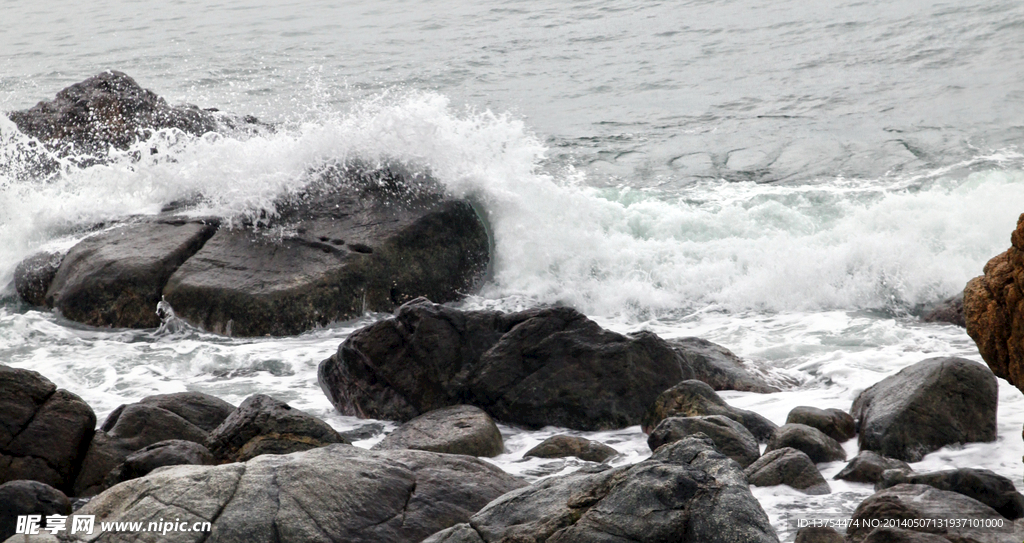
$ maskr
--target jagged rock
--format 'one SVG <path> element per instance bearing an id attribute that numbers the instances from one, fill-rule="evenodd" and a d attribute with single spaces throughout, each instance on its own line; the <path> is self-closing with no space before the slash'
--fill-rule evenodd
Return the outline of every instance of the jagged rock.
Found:
<path id="1" fill-rule="evenodd" d="M 558 435 L 548 438 L 525 453 L 523 457 L 558 458 L 573 456 L 585 461 L 596 462 L 603 462 L 619 454 L 614 448 L 599 442 L 576 436 Z"/>
<path id="2" fill-rule="evenodd" d="M 18 480 L 5 483 L 0 486 L 0 541 L 5 540 L 15 534 L 17 518 L 20 515 L 40 515 L 44 518 L 49 515 L 69 515 L 71 511 L 71 502 L 64 493 L 48 485 L 36 481 Z"/>
<path id="3" fill-rule="evenodd" d="M 667 342 L 683 361 L 683 368 L 687 371 L 682 380 L 696 379 L 705 382 L 715 390 L 733 390 L 763 393 L 778 392 L 780 388 L 768 383 L 765 378 L 748 370 L 741 359 L 726 348 L 704 339 L 696 337 L 689 337 L 669 340 Z"/>
<path id="4" fill-rule="evenodd" d="M 872 451 L 865 450 L 859 452 L 855 458 L 833 478 L 837 480 L 845 480 L 853 482 L 876 483 L 881 480 L 883 472 L 890 470 L 903 470 L 909 472 L 913 470 L 907 463 L 900 460 L 884 457 Z"/>
<path id="5" fill-rule="evenodd" d="M 954 296 L 926 309 L 920 319 L 925 322 L 940 322 L 952 324 L 962 327 L 966 327 L 964 308 L 964 296 L 962 292 Z"/>
<path id="6" fill-rule="evenodd" d="M 766 515 L 751 494 L 744 477 L 736 464 L 715 450 L 709 437 L 690 436 L 660 448 L 651 458 L 632 466 L 610 469 L 605 466 L 581 470 L 568 476 L 547 478 L 532 485 L 509 493 L 492 502 L 465 523 L 433 535 L 423 543 L 477 543 L 503 541 L 527 541 L 539 543 L 559 543 L 597 541 L 630 541 L 640 543 L 661 541 L 715 543 L 741 541 L 752 543 L 778 541 Z"/>
<path id="7" fill-rule="evenodd" d="M 626 336 L 605 330 L 572 308 L 556 307 L 506 314 L 489 311 L 462 311 L 419 300 L 402 306 L 394 317 L 356 331 L 340 346 L 338 352 L 319 366 L 319 382 L 333 404 L 342 414 L 404 421 L 429 410 L 464 403 L 482 408 L 499 421 L 535 428 L 551 425 L 583 430 L 620 428 L 639 423 L 642 414 L 659 393 L 676 382 L 682 373 L 677 356 L 664 341 L 648 331 Z"/>
<path id="8" fill-rule="evenodd" d="M 744 470 L 748 482 L 756 486 L 774 486 L 783 484 L 812 495 L 829 494 L 831 490 L 828 484 L 817 469 L 814 462 L 803 452 L 793 448 L 787 447 L 767 452 Z"/>
<path id="9" fill-rule="evenodd" d="M 224 462 L 238 462 L 247 460 L 263 454 L 286 454 L 343 442 L 343 438 L 328 424 L 314 417 L 266 395 L 258 394 L 249 397 L 216 428 L 209 435 L 207 446 L 217 459 Z"/>
<path id="10" fill-rule="evenodd" d="M 802 424 L 787 423 L 775 430 L 768 442 L 766 452 L 787 447 L 792 447 L 805 453 L 816 463 L 837 461 L 846 459 L 845 451 L 840 443 L 815 428 Z"/>
<path id="11" fill-rule="evenodd" d="M 107 475 L 104 482 L 106 488 L 124 481 L 144 476 L 159 467 L 181 465 L 215 465 L 215 460 L 212 454 L 205 446 L 194 442 L 182 440 L 166 440 L 148 446 L 128 455 L 122 464 L 112 469 Z"/>
<path id="12" fill-rule="evenodd" d="M 77 396 L 57 387 L 37 372 L 0 365 L 0 429 L 0 483 L 17 480 L 35 480 L 62 490 L 69 490 L 95 428 L 96 418 L 91 408 Z"/>
<path id="13" fill-rule="evenodd" d="M 686 436 L 701 433 L 711 438 L 717 450 L 736 461 L 744 468 L 748 466 L 760 457 L 760 449 L 756 438 L 741 424 L 727 417 L 716 415 L 710 416 L 680 417 L 670 417 L 661 421 L 648 437 L 648 444 L 652 451 L 656 451 L 661 446 L 679 440 Z"/>
<path id="14" fill-rule="evenodd" d="M 806 406 L 798 406 L 790 411 L 787 417 L 786 423 L 803 424 L 817 429 L 833 439 L 841 443 L 853 438 L 856 434 L 856 425 L 852 416 L 841 410 L 833 408 L 823 410 L 818 408 Z"/>
<path id="15" fill-rule="evenodd" d="M 844 537 L 833 529 L 829 527 L 806 527 L 798 530 L 794 543 L 845 543 Z"/>
<path id="16" fill-rule="evenodd" d="M 186 523 L 212 522 L 212 532 L 176 532 L 177 541 L 233 543 L 270 543 L 278 541 L 327 541 L 353 543 L 416 543 L 432 533 L 466 520 L 488 502 L 509 491 L 525 483 L 482 461 L 471 457 L 409 450 L 367 451 L 343 443 L 291 454 L 261 456 L 248 461 L 217 466 L 173 466 L 121 484 L 92 499 L 76 514 L 96 516 L 95 523 L 120 521 L 149 522 L 172 517 Z M 93 539 L 98 543 L 120 540 L 123 535 L 110 532 Z"/>
<path id="17" fill-rule="evenodd" d="M 643 431 L 649 433 L 664 419 L 675 416 L 688 417 L 715 415 L 720 415 L 737 421 L 749 430 L 759 442 L 766 442 L 778 426 L 764 417 L 755 413 L 730 406 L 707 384 L 696 380 L 688 380 L 679 383 L 660 394 L 645 412 L 641 421 Z"/>
<path id="18" fill-rule="evenodd" d="M 46 294 L 64 257 L 64 253 L 41 252 L 24 260 L 17 265 L 14 275 L 15 290 L 24 301 L 32 305 L 39 306 L 46 305 Z"/>
<path id="19" fill-rule="evenodd" d="M 982 365 L 962 358 L 931 358 L 910 366 L 874 385 L 861 393 L 853 403 L 851 414 L 859 420 L 859 445 L 861 449 L 872 450 L 886 456 L 912 462 L 918 461 L 926 454 L 949 444 L 994 441 L 996 437 L 997 382 L 993 374 Z"/>
<path id="20" fill-rule="evenodd" d="M 489 415 L 479 408 L 465 405 L 459 405 L 439 409 L 423 414 L 407 422 L 390 434 L 372 449 L 376 450 L 411 449 L 453 454 L 463 454 L 472 456 L 495 457 L 504 451 L 502 436 L 496 425 Z"/>
<path id="21" fill-rule="evenodd" d="M 979 501 L 990 507 L 1007 519 L 1013 520 L 1024 517 L 1024 495 L 1020 494 L 1010 480 L 989 470 L 965 468 L 925 473 L 913 473 L 897 470 L 885 471 L 876 485 L 876 489 L 890 488 L 898 484 L 924 484 L 941 490 L 959 493 Z"/>

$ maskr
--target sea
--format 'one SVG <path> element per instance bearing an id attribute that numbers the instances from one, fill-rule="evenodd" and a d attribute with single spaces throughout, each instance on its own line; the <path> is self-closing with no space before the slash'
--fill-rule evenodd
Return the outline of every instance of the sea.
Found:
<path id="1" fill-rule="evenodd" d="M 554 304 L 571 305 L 605 327 L 624 333 L 649 329 L 666 338 L 699 336 L 723 345 L 787 388 L 775 394 L 722 392 L 730 404 L 759 412 L 780 425 L 798 404 L 847 410 L 861 389 L 928 357 L 958 356 L 981 361 L 977 348 L 961 327 L 919 320 L 925 307 L 956 295 L 990 258 L 1004 251 L 1024 205 L 1024 4 L 1018 0 L 932 1 L 838 0 L 818 3 L 795 0 L 508 0 L 500 2 L 449 0 L 167 0 L 158 4 L 128 0 L 0 1 L 0 112 L 24 109 L 108 68 L 122 71 L 169 101 L 256 117 L 277 127 L 273 132 L 192 136 L 162 130 L 140 146 L 161 148 L 159 154 L 114 153 L 113 161 L 81 168 L 69 160 L 56 175 L 38 175 L 39 150 L 0 113 L 0 362 L 37 371 L 89 402 L 101 420 L 118 405 L 156 394 L 192 390 L 213 394 L 236 404 L 255 392 L 268 394 L 325 419 L 340 430 L 365 429 L 359 446 L 371 446 L 396 424 L 340 416 L 317 385 L 316 368 L 352 331 L 389 315 L 368 314 L 292 337 L 242 339 L 217 336 L 172 321 L 151 330 L 92 329 L 18 301 L 11 284 L 16 263 L 37 251 L 69 248 L 102 222 L 157 212 L 168 202 L 196 196 L 188 212 L 240 218 L 274 210 L 274 198 L 300 189 L 309 168 L 335 160 L 396 161 L 430 171 L 453 195 L 472 199 L 481 209 L 493 239 L 493 262 L 487 283 L 457 306 L 509 311 Z M 997 441 L 945 447 L 912 466 L 919 471 L 964 467 L 989 468 L 1022 486 L 1024 394 L 1000 380 Z M 523 453 L 549 435 L 569 433 L 603 441 L 620 451 L 613 465 L 636 463 L 651 454 L 640 427 L 588 433 L 549 427 L 535 432 L 502 425 L 507 452 L 489 462 L 532 480 L 577 470 L 583 461 L 523 459 Z M 830 479 L 845 463 L 820 464 L 833 493 L 811 498 L 787 487 L 752 487 L 783 541 L 793 541 L 798 519 L 849 515 L 873 488 Z M 853 439 L 844 445 L 850 458 L 858 451 Z"/>

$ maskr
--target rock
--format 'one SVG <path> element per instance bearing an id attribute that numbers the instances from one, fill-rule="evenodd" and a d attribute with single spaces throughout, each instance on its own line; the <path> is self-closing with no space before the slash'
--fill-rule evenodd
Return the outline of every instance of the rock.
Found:
<path id="1" fill-rule="evenodd" d="M 341 444 L 285 455 L 264 455 L 248 461 L 217 466 L 173 466 L 121 484 L 92 499 L 76 514 L 96 516 L 95 523 L 125 521 L 147 523 L 171 516 L 184 522 L 212 522 L 212 533 L 194 532 L 176 533 L 177 540 L 252 543 L 286 541 L 387 542 L 414 543 L 439 530 L 464 521 L 490 501 L 525 484 L 493 466 L 472 457 L 409 450 L 393 451 L 369 451 Z"/>
<path id="2" fill-rule="evenodd" d="M 837 461 L 846 459 L 846 454 L 841 444 L 817 429 L 806 425 L 788 423 L 776 429 L 768 442 L 766 452 L 787 447 L 792 447 L 805 453 L 816 463 Z"/>
<path id="3" fill-rule="evenodd" d="M 479 408 L 466 405 L 457 405 L 428 412 L 407 422 L 390 434 L 372 449 L 378 450 L 413 449 L 452 454 L 463 454 L 473 456 L 493 457 L 505 452 L 501 434 L 491 417 Z"/>
<path id="4" fill-rule="evenodd" d="M 749 483 L 756 486 L 774 486 L 782 484 L 786 485 L 811 495 L 829 494 L 831 490 L 828 484 L 817 469 L 814 462 L 803 452 L 793 448 L 787 447 L 768 451 L 756 461 L 743 470 Z"/>
<path id="5" fill-rule="evenodd" d="M 744 469 L 760 457 L 760 449 L 756 438 L 741 424 L 727 417 L 716 415 L 710 416 L 680 417 L 670 417 L 661 421 L 648 437 L 648 444 L 653 452 L 665 444 L 677 441 L 686 436 L 701 433 L 709 437 L 718 451 L 739 463 Z"/>
<path id="6" fill-rule="evenodd" d="M 694 379 L 707 383 L 715 390 L 733 390 L 763 393 L 779 392 L 779 388 L 768 383 L 765 378 L 752 372 L 746 368 L 742 360 L 726 348 L 701 338 L 688 337 L 669 340 L 667 342 L 683 361 L 683 368 L 690 370 L 684 374 L 683 380 Z"/>
<path id="7" fill-rule="evenodd" d="M 161 324 L 155 308 L 161 300 L 163 288 L 173 272 L 199 249 L 216 230 L 216 226 L 194 222 L 151 221 L 121 226 L 87 238 L 73 247 L 63 260 L 45 296 L 46 305 L 60 310 L 63 316 L 88 325 L 139 328 L 155 328 Z"/>
<path id="8" fill-rule="evenodd" d="M 24 301 L 35 306 L 46 306 L 46 294 L 64 257 L 64 253 L 41 252 L 32 256 L 18 264 L 14 273 L 15 290 Z"/>
<path id="9" fill-rule="evenodd" d="M 975 442 L 987 442 L 996 440 L 996 415 L 998 387 L 994 376 L 984 366 L 963 358 L 931 358 L 908 367 L 863 391 L 852 404 L 851 413 L 859 422 L 859 448 L 875 451 L 885 456 L 911 462 L 919 461 L 926 454 L 949 444 Z"/>
<path id="10" fill-rule="evenodd" d="M 54 384 L 36 372 L 0 365 L 0 440 L 0 483 L 17 480 L 35 480 L 62 490 L 69 490 L 95 428 L 96 418 L 91 408 L 77 396 L 63 389 L 57 389 Z"/>
<path id="11" fill-rule="evenodd" d="M 210 433 L 207 446 L 211 453 L 221 462 L 242 462 L 262 454 L 284 454 L 316 448 L 343 441 L 340 435 L 327 423 L 265 395 L 257 394 L 249 397 L 214 430 Z"/>
<path id="12" fill-rule="evenodd" d="M 176 414 L 196 426 L 208 432 L 219 426 L 236 409 L 230 403 L 210 395 L 198 392 L 182 392 L 150 396 L 140 400 L 140 404 L 161 408 Z"/>
<path id="13" fill-rule="evenodd" d="M 165 440 L 143 448 L 127 456 L 123 463 L 111 470 L 107 475 L 104 482 L 106 488 L 124 481 L 144 476 L 159 467 L 182 465 L 215 465 L 215 460 L 212 454 L 205 446 L 194 442 L 182 440 Z"/>
<path id="14" fill-rule="evenodd" d="M 856 434 L 856 425 L 852 416 L 841 410 L 832 408 L 823 410 L 818 408 L 806 406 L 798 406 L 790 411 L 787 417 L 786 423 L 803 424 L 817 429 L 833 439 L 841 443 L 853 438 Z"/>
<path id="15" fill-rule="evenodd" d="M 948 539 L 938 535 L 928 533 L 918 532 L 891 527 L 879 527 L 871 530 L 863 541 L 865 543 L 951 543 L 951 541 L 955 543 L 965 543 L 975 541 L 972 539 L 966 539 L 962 540 L 958 538 Z"/>
<path id="16" fill-rule="evenodd" d="M 20 515 L 40 515 L 44 518 L 49 515 L 69 515 L 71 511 L 71 503 L 64 493 L 48 485 L 36 481 L 22 480 L 5 482 L 0 487 L 0 541 L 5 540 L 15 534 L 17 518 Z M 41 523 L 45 526 L 45 520 Z"/>
<path id="17" fill-rule="evenodd" d="M 847 531 L 847 540 L 851 543 L 862 543 L 876 526 L 873 520 L 894 519 L 900 520 L 929 519 L 969 519 L 983 522 L 987 519 L 1001 522 L 1005 528 L 1001 534 L 997 529 L 988 528 L 983 531 L 969 526 L 938 527 L 933 520 L 918 527 L 906 526 L 917 532 L 940 535 L 949 540 L 978 538 L 983 541 L 1002 541 L 1006 539 L 1000 536 L 1006 535 L 1013 541 L 1012 523 L 987 506 L 973 499 L 957 493 L 939 490 L 927 485 L 900 484 L 876 493 L 863 501 L 853 513 L 852 520 L 857 525 L 851 525 Z"/>
<path id="18" fill-rule="evenodd" d="M 890 470 L 897 470 L 912 471 L 910 465 L 900 460 L 884 457 L 872 451 L 863 450 L 833 478 L 837 480 L 846 480 L 851 482 L 876 483 L 881 480 L 883 472 Z"/>
<path id="19" fill-rule="evenodd" d="M 329 168 L 316 174 L 302 194 L 275 202 L 277 215 L 256 231 L 251 228 L 221 229 L 170 277 L 163 294 L 179 318 L 208 331 L 235 336 L 292 335 L 339 320 L 356 317 L 367 311 L 388 311 L 418 296 L 428 296 L 439 302 L 455 301 L 474 289 L 487 267 L 489 259 L 488 237 L 482 221 L 468 202 L 447 197 L 442 186 L 431 178 L 408 173 L 395 164 L 379 170 Z M 282 238 L 274 232 L 290 232 Z"/>
<path id="20" fill-rule="evenodd" d="M 959 493 L 974 499 L 990 507 L 1007 519 L 1013 520 L 1024 517 L 1024 495 L 1020 494 L 1010 480 L 989 470 L 965 468 L 925 473 L 911 473 L 895 470 L 886 471 L 876 485 L 876 489 L 884 489 L 900 484 L 921 484 L 931 486 L 940 490 Z"/>
<path id="21" fill-rule="evenodd" d="M 759 442 L 766 442 L 778 426 L 765 418 L 753 412 L 732 407 L 719 397 L 708 384 L 695 380 L 686 380 L 661 393 L 645 412 L 641 424 L 644 432 L 649 433 L 664 419 L 674 416 L 692 417 L 696 416 L 721 415 L 734 420 L 746 427 Z"/>
<path id="22" fill-rule="evenodd" d="M 577 436 L 555 435 L 545 440 L 525 453 L 523 457 L 554 458 L 560 458 L 572 456 L 587 461 L 600 463 L 618 455 L 618 451 L 611 447 L 602 443 Z"/>
<path id="23" fill-rule="evenodd" d="M 507 494 L 492 502 L 466 522 L 432 536 L 423 543 L 522 541 L 550 543 L 599 541 L 629 541 L 641 543 L 661 541 L 714 543 L 741 541 L 753 543 L 778 541 L 766 515 L 751 494 L 743 475 L 736 464 L 714 449 L 711 440 L 705 437 L 691 436 L 658 449 L 651 458 L 635 465 L 612 469 L 601 465 L 565 476 L 548 478 Z"/>
<path id="24" fill-rule="evenodd" d="M 796 536 L 794 543 L 845 543 L 844 537 L 833 529 L 829 527 L 805 527 L 798 530 Z"/>
<path id="25" fill-rule="evenodd" d="M 383 320 L 355 332 L 340 346 L 337 353 L 320 364 L 318 380 L 330 400 L 342 414 L 403 421 L 427 411 L 464 402 L 482 408 L 499 421 L 535 428 L 551 425 L 589 431 L 625 427 L 639 423 L 644 411 L 662 390 L 676 383 L 682 372 L 675 353 L 657 336 L 646 331 L 627 336 L 605 330 L 572 308 L 556 307 L 506 314 L 489 311 L 461 311 L 420 300 L 401 306 L 393 319 Z"/>
<path id="26" fill-rule="evenodd" d="M 107 71 L 61 90 L 53 101 L 40 103 L 28 110 L 11 112 L 8 116 L 24 134 L 35 137 L 51 149 L 78 154 L 104 154 L 109 147 L 125 150 L 138 140 L 144 139 L 156 129 L 175 128 L 192 135 L 201 135 L 215 129 L 217 124 L 213 115 L 194 106 L 171 107 L 153 92 L 141 88 L 132 78 L 119 71 Z"/>
<path id="27" fill-rule="evenodd" d="M 923 322 L 939 322 L 953 324 L 962 327 L 966 327 L 964 308 L 964 295 L 962 292 L 954 296 L 926 309 L 921 318 Z"/>

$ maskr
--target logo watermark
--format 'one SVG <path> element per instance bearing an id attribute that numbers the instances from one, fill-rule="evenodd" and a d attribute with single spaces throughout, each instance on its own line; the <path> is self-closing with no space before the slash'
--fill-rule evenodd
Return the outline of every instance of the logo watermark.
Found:
<path id="1" fill-rule="evenodd" d="M 68 516 L 55 514 L 44 517 L 40 515 L 21 515 L 17 517 L 15 534 L 36 535 L 43 531 L 48 531 L 54 535 L 66 531 L 70 534 L 80 533 L 87 535 L 93 535 L 96 528 L 95 515 L 76 515 Z M 181 521 L 179 517 L 171 521 L 162 518 L 158 521 L 144 522 L 99 522 L 99 532 L 128 533 L 143 532 L 158 533 L 165 535 L 172 532 L 210 532 L 212 528 L 211 522 L 195 522 Z"/>

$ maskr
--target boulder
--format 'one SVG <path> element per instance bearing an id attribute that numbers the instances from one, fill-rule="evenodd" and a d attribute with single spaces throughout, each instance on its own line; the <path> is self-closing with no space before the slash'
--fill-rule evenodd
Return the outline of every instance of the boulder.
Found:
<path id="1" fill-rule="evenodd" d="M 749 483 L 756 486 L 767 486 L 786 485 L 811 495 L 829 494 L 831 490 L 828 484 L 817 469 L 814 462 L 804 452 L 788 447 L 767 452 L 746 468 L 744 473 Z"/>
<path id="2" fill-rule="evenodd" d="M 765 513 L 752 495 L 741 471 L 735 463 L 715 450 L 710 438 L 690 436 L 660 448 L 651 458 L 635 465 L 617 468 L 598 466 L 561 477 L 551 477 L 507 494 L 492 502 L 465 523 L 433 535 L 423 543 L 521 541 L 552 543 L 598 541 L 630 541 L 639 543 L 663 541 L 712 543 L 742 541 L 751 543 L 778 541 Z"/>
<path id="3" fill-rule="evenodd" d="M 792 447 L 805 453 L 816 463 L 837 461 L 846 459 L 845 451 L 840 443 L 815 428 L 806 425 L 788 423 L 775 430 L 767 444 L 766 452 L 787 447 Z"/>
<path id="4" fill-rule="evenodd" d="M 861 449 L 872 450 L 885 456 L 915 463 L 928 453 L 950 444 L 974 442 L 988 442 L 996 440 L 996 415 L 998 386 L 994 375 L 982 365 L 962 358 L 931 358 L 908 367 L 865 390 L 854 401 L 850 412 L 859 422 L 859 445 Z"/>
<path id="5" fill-rule="evenodd" d="M 504 452 L 503 439 L 495 423 L 488 414 L 476 407 L 465 405 L 457 405 L 428 412 L 407 422 L 390 434 L 372 449 L 376 450 L 411 449 L 453 454 L 463 454 L 473 456 L 494 457 Z"/>
<path id="6" fill-rule="evenodd" d="M 17 517 L 21 515 L 40 515 L 44 518 L 49 515 L 69 515 L 71 511 L 71 502 L 64 493 L 48 485 L 37 481 L 17 480 L 0 484 L 0 541 L 5 540 L 15 534 Z M 45 520 L 41 523 L 45 526 Z"/>
<path id="7" fill-rule="evenodd" d="M 230 403 L 208 394 L 197 392 L 180 392 L 150 396 L 143 399 L 138 403 L 164 409 L 177 415 L 208 433 L 218 427 L 236 408 Z"/>
<path id="8" fill-rule="evenodd" d="M 883 472 L 890 470 L 912 471 L 910 465 L 900 460 L 884 457 L 872 451 L 865 450 L 860 452 L 850 463 L 833 477 L 837 480 L 844 480 L 852 482 L 875 483 L 881 480 Z"/>
<path id="9" fill-rule="evenodd" d="M 17 265 L 14 274 L 15 291 L 26 302 L 35 306 L 46 306 L 46 294 L 64 257 L 64 253 L 40 252 L 24 260 Z"/>
<path id="10" fill-rule="evenodd" d="M 0 483 L 17 480 L 35 480 L 65 491 L 70 489 L 96 426 L 96 417 L 91 408 L 77 396 L 57 387 L 37 372 L 0 365 L 0 429 Z"/>
<path id="11" fill-rule="evenodd" d="M 741 424 L 727 417 L 719 415 L 711 416 L 679 417 L 670 417 L 661 421 L 648 437 L 648 444 L 653 452 L 665 444 L 677 441 L 687 436 L 702 433 L 712 440 L 716 449 L 720 452 L 739 463 L 744 469 L 760 457 L 760 449 L 756 438 Z"/>
<path id="12" fill-rule="evenodd" d="M 928 533 L 919 532 L 892 527 L 878 527 L 871 530 L 863 540 L 863 543 L 971 543 L 976 541 L 973 539 L 961 538 L 955 537 L 948 539 L 939 535 Z"/>
<path id="13" fill-rule="evenodd" d="M 620 454 L 614 448 L 599 442 L 576 436 L 557 435 L 548 438 L 525 453 L 523 457 L 553 458 L 576 457 L 582 460 L 601 463 Z"/>
<path id="14" fill-rule="evenodd" d="M 796 536 L 794 543 L 845 543 L 845 538 L 835 530 L 829 527 L 805 527 L 798 530 Z"/>
<path id="15" fill-rule="evenodd" d="M 649 433 L 664 419 L 675 416 L 686 417 L 720 415 L 737 421 L 749 430 L 759 442 L 767 442 L 777 426 L 766 418 L 753 412 L 729 406 L 710 386 L 703 382 L 695 380 L 687 380 L 677 384 L 659 395 L 644 413 L 641 423 L 644 432 Z"/>
<path id="16" fill-rule="evenodd" d="M 430 534 L 466 520 L 491 500 L 525 483 L 480 460 L 471 457 L 409 450 L 367 451 L 342 443 L 286 455 L 264 455 L 245 462 L 214 466 L 179 466 L 164 468 L 146 476 L 120 484 L 95 497 L 76 514 L 96 516 L 95 523 L 129 521 L 146 523 L 171 518 L 187 523 L 212 522 L 212 532 L 175 532 L 176 541 L 238 543 L 305 541 L 417 543 Z M 120 541 L 123 534 L 102 533 L 95 542 Z"/>
<path id="17" fill-rule="evenodd" d="M 925 322 L 938 322 L 952 324 L 962 327 L 966 326 L 964 310 L 964 296 L 962 292 L 954 296 L 925 309 L 920 319 Z"/>
<path id="18" fill-rule="evenodd" d="M 841 410 L 833 408 L 823 410 L 818 408 L 806 406 L 798 406 L 790 411 L 787 417 L 786 423 L 803 424 L 817 429 L 833 439 L 841 443 L 853 438 L 856 434 L 856 424 L 852 416 Z"/>
<path id="19" fill-rule="evenodd" d="M 329 424 L 266 395 L 258 394 L 249 397 L 216 428 L 209 435 L 206 446 L 220 462 L 241 462 L 263 454 L 286 454 L 343 442 L 343 438 Z"/>
<path id="20" fill-rule="evenodd" d="M 212 454 L 205 446 L 194 442 L 182 440 L 166 440 L 148 446 L 128 455 L 120 465 L 114 468 L 107 474 L 104 483 L 108 488 L 121 482 L 143 476 L 160 467 L 180 465 L 215 465 L 215 460 Z"/>
<path id="21" fill-rule="evenodd" d="M 1024 496 L 1017 491 L 1012 481 L 989 470 L 965 468 L 925 473 L 913 473 L 897 470 L 885 471 L 876 485 L 876 489 L 890 488 L 898 484 L 921 484 L 931 486 L 940 490 L 959 493 L 974 499 L 990 507 L 1007 519 L 1013 520 L 1024 517 Z"/>
<path id="22" fill-rule="evenodd" d="M 670 346 L 681 358 L 685 372 L 683 380 L 695 379 L 705 382 L 715 390 L 733 390 L 764 393 L 778 392 L 780 388 L 769 383 L 764 377 L 749 370 L 741 359 L 726 348 L 697 336 L 667 340 Z"/>
<path id="23" fill-rule="evenodd" d="M 588 431 L 618 428 L 638 424 L 645 410 L 661 391 L 677 382 L 682 373 L 676 354 L 657 336 L 646 331 L 626 336 L 606 330 L 570 307 L 536 309 L 509 314 L 487 311 L 461 311 L 418 299 L 399 308 L 394 317 L 357 330 L 339 348 L 338 352 L 319 366 L 319 383 L 333 404 L 342 414 L 403 421 L 437 408 L 465 403 L 480 407 L 499 421 L 535 428 L 551 425 Z"/>

